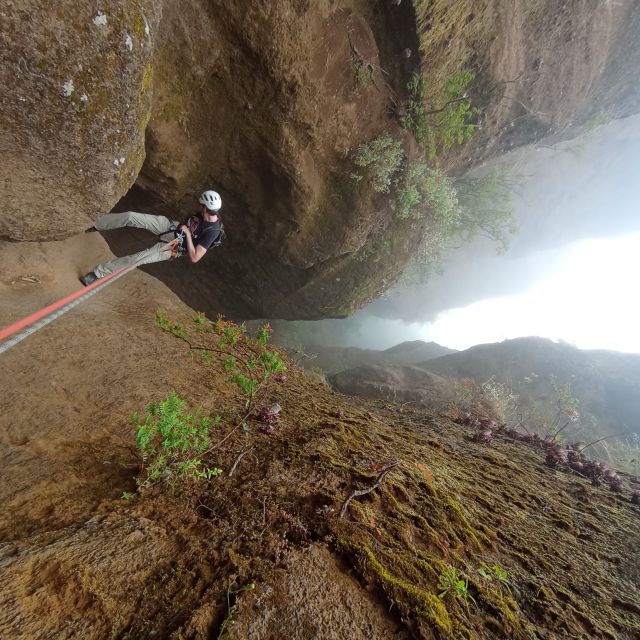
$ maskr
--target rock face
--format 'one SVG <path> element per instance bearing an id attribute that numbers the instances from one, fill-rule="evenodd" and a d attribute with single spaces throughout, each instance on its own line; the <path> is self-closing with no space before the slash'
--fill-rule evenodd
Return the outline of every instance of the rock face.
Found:
<path id="1" fill-rule="evenodd" d="M 198 194 L 207 185 L 222 192 L 223 218 L 228 236 L 223 255 L 208 256 L 205 268 L 190 269 L 188 264 L 159 265 L 150 269 L 195 306 L 211 313 L 222 311 L 244 317 L 311 317 L 319 315 L 347 315 L 355 286 L 349 286 L 343 270 L 351 270 L 351 257 L 365 242 L 372 228 L 371 197 L 350 179 L 351 163 L 345 160 L 345 153 L 391 126 L 387 114 L 390 93 L 379 70 L 369 86 L 361 86 L 354 75 L 352 46 L 377 69 L 381 66 L 375 33 L 376 19 L 353 12 L 344 1 L 319 6 L 294 3 L 255 2 L 242 9 L 219 3 L 191 2 L 165 6 L 160 40 L 171 45 L 158 47 L 152 116 L 147 131 L 147 158 L 139 178 L 135 206 L 150 207 L 158 199 L 170 205 L 162 211 L 180 216 L 191 213 Z M 123 250 L 116 237 L 113 245 L 116 251 Z M 181 285 L 188 280 L 188 291 Z"/>
<path id="2" fill-rule="evenodd" d="M 144 137 L 151 105 L 152 58 L 161 4 L 156 0 L 117 0 L 100 10 L 100 5 L 92 1 L 62 0 L 53 4 L 36 0 L 4 3 L 1 14 L 3 45 L 0 55 L 0 78 L 5 89 L 0 97 L 0 150 L 3 159 L 0 168 L 1 197 L 3 212 L 0 218 L 0 237 L 13 240 L 62 239 L 87 227 L 100 213 L 110 209 L 135 181 L 144 159 Z"/>
<path id="3" fill-rule="evenodd" d="M 386 131 L 402 142 L 408 155 L 415 154 L 415 143 L 392 114 L 412 72 L 422 67 L 428 75 L 441 58 L 420 54 L 419 30 L 412 2 L 356 7 L 345 0 L 320 3 L 258 1 L 238 4 L 208 0 L 171 3 L 158 0 L 119 0 L 101 8 L 90 1 L 50 3 L 7 3 L 1 14 L 5 45 L 0 62 L 0 74 L 7 90 L 1 97 L 2 138 L 0 237 L 13 240 L 60 239 L 76 233 L 114 205 L 181 217 L 192 212 L 197 194 L 207 186 L 221 191 L 228 240 L 223 250 L 192 269 L 187 263 L 158 265 L 149 268 L 193 307 L 237 316 L 297 318 L 343 317 L 373 299 L 398 278 L 417 241 L 415 229 L 391 215 L 388 197 L 374 194 L 369 183 L 353 181 L 353 149 Z M 561 9 L 543 2 L 526 9 L 503 0 L 484 1 L 465 20 L 490 25 L 474 46 L 479 70 L 473 102 L 483 109 L 483 125 L 476 142 L 451 157 L 452 166 L 461 167 L 540 137 L 570 130 L 572 121 L 584 122 L 602 109 L 615 118 L 637 110 L 637 93 L 630 88 L 637 72 L 632 10 L 613 3 L 580 2 Z M 113 250 L 120 254 L 132 249 L 123 233 L 108 236 Z"/>

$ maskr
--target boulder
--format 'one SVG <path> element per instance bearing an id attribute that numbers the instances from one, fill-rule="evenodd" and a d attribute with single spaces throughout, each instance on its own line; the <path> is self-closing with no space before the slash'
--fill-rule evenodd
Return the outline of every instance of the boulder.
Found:
<path id="1" fill-rule="evenodd" d="M 90 0 L 64 0 L 54 3 L 38 0 L 8 1 L 1 10 L 3 45 L 0 55 L 0 77 L 4 90 L 0 96 L 0 199 L 4 206 L 0 220 L 0 237 L 13 240 L 61 239 L 80 231 L 104 212 L 110 210 L 136 179 L 145 156 L 144 139 L 150 112 L 154 46 L 161 10 L 160 0 L 115 0 L 103 5 Z"/>

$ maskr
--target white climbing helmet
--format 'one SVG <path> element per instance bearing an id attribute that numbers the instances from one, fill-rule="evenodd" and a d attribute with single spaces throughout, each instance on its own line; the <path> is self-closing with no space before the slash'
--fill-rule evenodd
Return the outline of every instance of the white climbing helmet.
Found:
<path id="1" fill-rule="evenodd" d="M 211 211 L 217 211 L 221 209 L 222 204 L 220 195 L 216 191 L 208 190 L 203 192 L 199 199 L 199 203 L 204 205 Z"/>

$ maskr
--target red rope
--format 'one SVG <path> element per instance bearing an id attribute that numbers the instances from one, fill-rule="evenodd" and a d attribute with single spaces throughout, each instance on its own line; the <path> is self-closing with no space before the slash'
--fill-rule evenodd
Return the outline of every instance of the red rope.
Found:
<path id="1" fill-rule="evenodd" d="M 97 279 L 95 282 L 60 300 L 0 330 L 0 343 L 14 334 L 72 302 L 76 299 L 99 286 L 103 285 L 117 275 L 136 267 L 141 260 L 138 260 L 119 269 L 107 276 Z M 163 252 L 173 248 L 175 244 L 175 240 L 171 240 L 161 251 Z"/>
<path id="2" fill-rule="evenodd" d="M 0 330 L 0 341 L 4 340 L 13 334 L 66 305 L 89 291 L 105 283 L 124 270 L 132 267 L 134 265 L 128 265 L 119 269 L 113 273 L 97 280 L 93 283 L 64 298 L 63 298 L 36 312 Z"/>

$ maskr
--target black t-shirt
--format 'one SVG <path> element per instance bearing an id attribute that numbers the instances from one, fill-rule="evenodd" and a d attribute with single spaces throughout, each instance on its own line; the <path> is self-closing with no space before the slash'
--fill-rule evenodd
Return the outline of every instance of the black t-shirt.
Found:
<path id="1" fill-rule="evenodd" d="M 190 229 L 195 246 L 202 246 L 208 250 L 214 242 L 219 238 L 221 232 L 220 221 L 210 222 L 204 220 L 198 216 L 191 216 L 182 222 Z"/>

